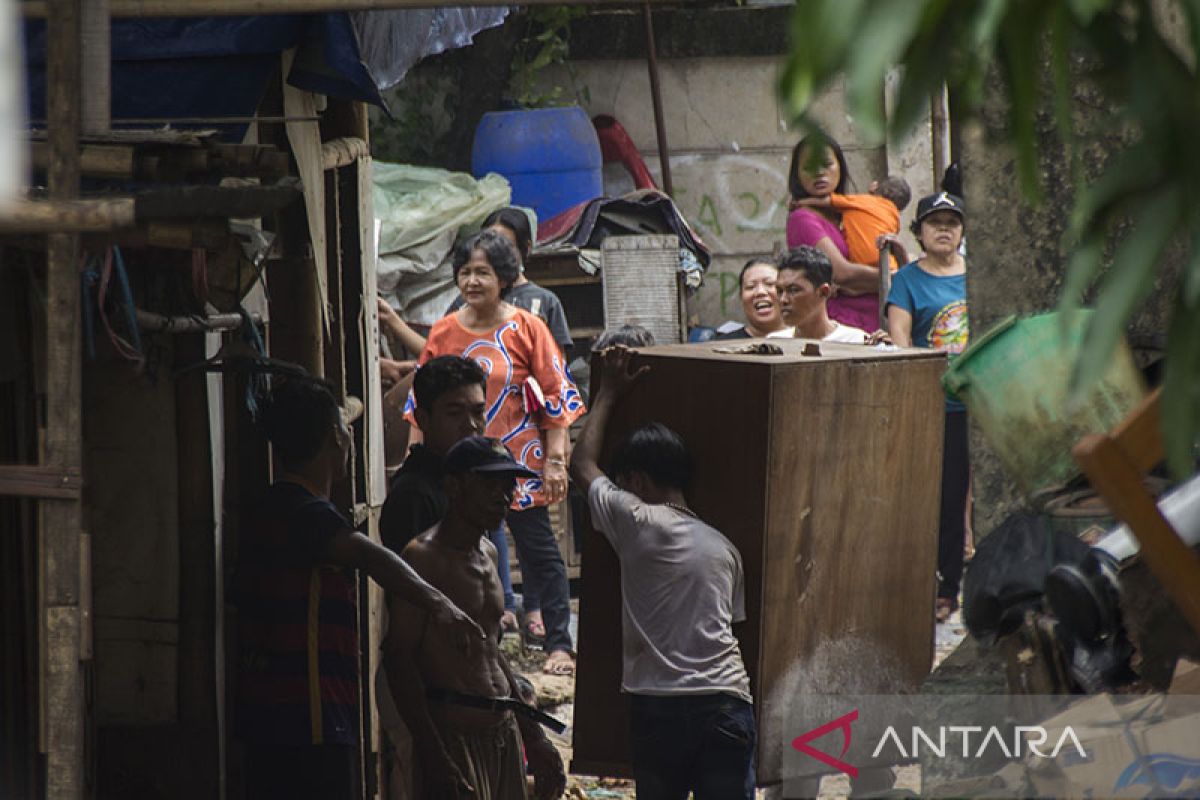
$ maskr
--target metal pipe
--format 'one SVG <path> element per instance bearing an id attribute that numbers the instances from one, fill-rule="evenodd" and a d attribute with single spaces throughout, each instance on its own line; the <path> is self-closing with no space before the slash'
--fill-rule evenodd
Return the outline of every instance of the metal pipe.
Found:
<path id="1" fill-rule="evenodd" d="M 234 330 L 242 325 L 242 315 L 235 313 L 229 313 L 206 315 L 174 316 L 172 317 L 137 309 L 136 318 L 140 328 L 149 331 L 172 333 L 187 333 Z M 262 321 L 258 315 L 251 315 L 251 321 L 260 325 Z"/>

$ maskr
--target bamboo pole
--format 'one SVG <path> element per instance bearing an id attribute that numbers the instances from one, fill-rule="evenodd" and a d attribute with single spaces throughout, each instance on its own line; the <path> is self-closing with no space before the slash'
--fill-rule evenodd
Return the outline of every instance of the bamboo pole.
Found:
<path id="1" fill-rule="evenodd" d="M 95 177 L 125 179 L 133 178 L 135 170 L 135 156 L 133 147 L 126 145 L 83 145 L 80 168 L 82 174 Z M 49 143 L 40 141 L 32 141 L 30 145 L 33 166 L 35 170 L 46 170 L 51 157 Z"/>
<path id="2" fill-rule="evenodd" d="M 438 3 L 427 0 L 109 0 L 111 17 L 116 18 L 141 17 L 229 16 L 313 13 L 370 10 L 386 10 L 439 7 L 448 5 L 474 7 L 511 5 L 511 0 L 467 0 L 451 3 Z M 25 0 L 19 4 L 25 16 L 30 18 L 45 17 L 49 0 Z M 575 0 L 574 5 L 632 6 L 629 0 Z M 561 0 L 525 0 L 522 5 L 532 6 L 547 5 L 562 5 Z M 678 0 L 643 0 L 657 5 L 678 4 Z"/>
<path id="3" fill-rule="evenodd" d="M 0 234 L 9 233 L 52 234 L 91 232 L 105 232 L 134 226 L 135 220 L 133 198 L 117 198 L 94 200 L 54 200 L 20 201 L 0 206 Z"/>

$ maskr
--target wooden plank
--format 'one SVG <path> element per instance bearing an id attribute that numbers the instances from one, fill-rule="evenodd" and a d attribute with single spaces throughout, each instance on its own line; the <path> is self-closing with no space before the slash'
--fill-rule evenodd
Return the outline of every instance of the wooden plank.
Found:
<path id="1" fill-rule="evenodd" d="M 204 732 L 203 741 L 208 745 L 192 755 L 204 765 L 201 771 L 215 776 L 217 771 L 216 735 L 215 664 L 212 658 L 216 626 L 213 596 L 216 590 L 213 537 L 215 526 L 212 489 L 212 467 L 209 441 L 208 376 L 204 371 L 194 370 L 180 375 L 174 385 L 175 419 L 179 481 L 177 497 L 179 548 L 179 642 L 177 668 L 179 722 Z M 178 336 L 175 340 L 175 361 L 181 364 L 198 363 L 206 357 L 205 336 L 201 332 Z"/>
<path id="2" fill-rule="evenodd" d="M 1181 540 L 1159 509 L 1154 499 L 1144 488 L 1141 471 L 1137 469 L 1119 444 L 1109 437 L 1095 434 L 1083 438 L 1073 451 L 1074 458 L 1114 515 L 1128 526 L 1141 545 L 1140 557 L 1159 580 L 1167 594 L 1178 608 L 1193 630 L 1200 634 L 1200 557 Z"/>
<path id="3" fill-rule="evenodd" d="M 800 364 L 775 367 L 770 426 L 771 449 L 765 498 L 768 509 L 762 558 L 761 654 L 756 683 L 760 726 L 759 778 L 767 783 L 782 780 L 781 743 L 789 741 L 788 726 L 801 722 L 804 694 L 888 694 L 915 690 L 932 666 L 943 415 L 943 398 L 939 380 L 945 365 L 941 358 L 907 363 L 830 361 L 818 367 Z"/>
<path id="4" fill-rule="evenodd" d="M 80 655 L 79 595 L 81 511 L 79 502 L 70 500 L 45 500 L 40 503 L 39 555 L 41 574 L 39 597 L 41 698 L 42 704 L 40 742 L 46 754 L 46 796 L 72 798 L 83 796 L 83 739 L 84 717 Z M 66 471 L 81 468 L 81 402 L 78 255 L 78 235 L 55 233 L 49 236 L 47 250 L 46 353 L 46 423 L 42 464 Z M 79 192 L 80 75 L 80 0 L 51 0 L 47 32 L 47 102 L 51 156 L 48 171 L 49 194 L 53 200 L 74 200 Z"/>
<path id="5" fill-rule="evenodd" d="M 46 659 L 45 672 L 46 694 L 45 716 L 47 765 L 46 770 L 46 798 L 83 798 L 82 771 L 84 752 L 82 713 L 84 700 L 80 656 L 80 634 L 79 605 L 74 605 L 50 606 L 45 611 L 45 641 Z M 78 549 L 78 535 L 76 531 L 75 543 Z"/>
<path id="6" fill-rule="evenodd" d="M 175 17 L 204 15 L 211 16 L 283 14 L 303 14 L 346 11 L 426 8 L 444 5 L 426 0 L 110 0 L 112 17 Z M 52 0 L 24 0 L 19 4 L 26 18 L 47 17 Z M 455 5 L 478 7 L 509 5 L 511 0 L 466 0 Z M 576 0 L 575 5 L 628 5 L 630 0 Z M 560 5 L 562 0 L 526 0 L 525 5 Z M 652 5 L 678 4 L 678 0 L 643 0 Z"/>
<path id="7" fill-rule="evenodd" d="M 0 495 L 7 496 L 73 499 L 80 500 L 82 489 L 82 479 L 78 468 L 61 469 L 38 465 L 0 465 Z"/>
<path id="8" fill-rule="evenodd" d="M 89 144 L 83 146 L 81 153 L 81 171 L 84 175 L 107 178 L 132 178 L 135 174 L 135 152 L 132 145 Z M 30 144 L 32 164 L 35 170 L 45 170 L 50 160 L 50 149 L 47 142 L 34 140 Z"/>
<path id="9" fill-rule="evenodd" d="M 253 177 L 274 181 L 286 176 L 289 170 L 288 155 L 273 146 L 223 143 L 200 140 L 173 142 L 158 141 L 152 137 L 146 142 L 127 136 L 119 142 L 84 143 L 81 153 L 81 171 L 83 175 L 100 178 L 181 181 L 190 178 L 211 176 L 230 177 Z M 43 171 L 49 166 L 49 143 L 35 138 L 30 144 L 34 169 Z"/>
<path id="10" fill-rule="evenodd" d="M 661 348 L 650 348 L 638 362 L 651 364 L 651 370 L 616 407 L 607 435 L 602 463 L 608 462 L 618 441 L 629 431 L 650 421 L 661 421 L 684 437 L 697 468 L 687 499 L 700 518 L 726 535 L 743 555 L 747 612 L 753 621 L 761 615 L 762 558 L 769 438 L 769 370 L 756 366 L 716 360 L 699 365 L 664 356 Z M 628 775 L 630 762 L 628 702 L 620 691 L 622 669 L 621 596 L 618 558 L 605 538 L 591 528 L 590 519 L 583 538 L 582 572 L 572 769 L 595 770 L 609 764 L 607 774 Z M 759 660 L 760 640 L 755 623 L 736 629 L 752 684 L 757 685 L 755 670 Z"/>
<path id="11" fill-rule="evenodd" d="M 1161 386 L 1148 396 L 1136 407 L 1110 432 L 1110 438 L 1116 441 L 1126 455 L 1135 470 L 1145 473 L 1165 458 L 1161 424 L 1161 397 L 1162 391 Z"/>
<path id="12" fill-rule="evenodd" d="M 269 186 L 205 186 L 201 185 L 144 190 L 135 196 L 135 216 L 140 221 L 177 219 L 184 218 L 255 218 L 274 213 L 301 199 L 303 194 L 299 179 L 288 176 Z"/>

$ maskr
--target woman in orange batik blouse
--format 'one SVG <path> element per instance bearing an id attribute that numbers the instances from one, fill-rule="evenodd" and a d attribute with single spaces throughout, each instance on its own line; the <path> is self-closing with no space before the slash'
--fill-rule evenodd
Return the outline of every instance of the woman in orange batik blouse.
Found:
<path id="1" fill-rule="evenodd" d="M 455 254 L 452 265 L 456 283 L 465 302 L 461 308 L 438 321 L 431 330 L 420 363 L 440 355 L 460 355 L 477 361 L 487 376 L 487 422 L 485 435 L 502 440 L 519 463 L 540 474 L 538 478 L 519 479 L 507 522 L 516 543 L 524 580 L 523 592 L 527 608 L 540 608 L 544 628 L 545 672 L 569 675 L 574 670 L 573 649 L 569 631 L 569 588 L 565 564 L 550 525 L 548 506 L 562 500 L 567 493 L 568 426 L 586 410 L 549 329 L 539 318 L 504 301 L 504 295 L 520 274 L 520 258 L 514 246 L 501 234 L 489 229 L 468 238 Z"/>

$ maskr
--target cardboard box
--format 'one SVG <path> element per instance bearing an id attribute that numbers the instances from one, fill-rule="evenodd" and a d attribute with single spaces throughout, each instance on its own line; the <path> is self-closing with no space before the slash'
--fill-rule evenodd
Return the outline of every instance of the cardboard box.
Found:
<path id="1" fill-rule="evenodd" d="M 1057 797 L 1191 797 L 1200 794 L 1200 697 L 1153 695 L 1117 703 L 1109 696 L 1092 697 L 1043 723 L 1051 743 L 1058 742 L 1067 727 L 1071 728 L 1085 753 L 1083 757 L 1072 744 L 1065 745 L 1054 759 L 1034 759 L 1029 762 L 1031 780 L 1039 795 Z"/>

